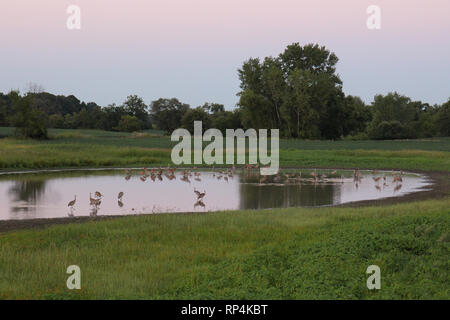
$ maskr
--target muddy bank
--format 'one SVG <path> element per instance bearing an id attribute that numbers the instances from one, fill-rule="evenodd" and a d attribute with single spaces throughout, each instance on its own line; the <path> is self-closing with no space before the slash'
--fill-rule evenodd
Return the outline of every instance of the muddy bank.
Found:
<path id="1" fill-rule="evenodd" d="M 439 172 L 415 171 L 414 172 L 426 174 L 433 184 L 433 185 L 422 190 L 399 197 L 395 197 L 372 200 L 366 200 L 337 205 L 340 207 L 357 207 L 379 205 L 384 205 L 432 199 L 440 199 L 450 195 L 450 172 Z M 10 220 L 0 221 L 0 232 L 7 232 L 19 230 L 34 229 L 44 228 L 49 226 L 62 224 L 75 223 L 82 223 L 92 221 L 102 221 L 110 219 L 122 218 L 124 216 L 104 216 L 90 217 L 56 218 L 44 219 L 16 220 Z M 185 213 L 171 213 L 174 214 L 187 214 Z"/>

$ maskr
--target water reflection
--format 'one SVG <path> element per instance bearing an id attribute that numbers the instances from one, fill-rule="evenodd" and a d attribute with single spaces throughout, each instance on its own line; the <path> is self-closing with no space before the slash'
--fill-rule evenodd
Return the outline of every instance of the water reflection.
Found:
<path id="1" fill-rule="evenodd" d="M 201 171 L 166 169 L 144 169 L 137 170 L 117 170 L 73 171 L 0 175 L 0 220 L 81 216 L 116 215 L 194 211 L 199 212 L 223 210 L 277 208 L 331 205 L 354 201 L 396 196 L 415 191 L 419 188 L 429 184 L 423 176 L 413 174 L 383 173 L 376 173 L 353 171 L 286 170 L 274 176 L 259 176 L 259 170 L 215 170 Z"/>

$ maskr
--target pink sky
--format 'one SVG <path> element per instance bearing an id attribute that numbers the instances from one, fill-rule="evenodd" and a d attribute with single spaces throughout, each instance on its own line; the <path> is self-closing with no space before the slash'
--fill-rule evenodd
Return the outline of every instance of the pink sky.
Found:
<path id="1" fill-rule="evenodd" d="M 23 88 L 29 80 L 40 84 L 48 91 L 60 94 L 74 94 L 82 100 L 94 101 L 102 105 L 114 102 L 119 103 L 129 94 L 140 94 L 147 102 L 160 97 L 176 97 L 195 106 L 207 101 L 221 102 L 232 108 L 236 102 L 239 83 L 236 71 L 248 57 L 276 55 L 292 42 L 308 43 L 313 42 L 326 46 L 339 57 L 338 71 L 343 81 L 345 93 L 360 96 L 369 103 L 375 94 L 396 90 L 403 94 L 431 103 L 443 103 L 450 95 L 450 0 L 376 0 L 372 1 L 360 0 L 277 0 L 219 0 L 42 0 L 36 1 L 2 0 L 0 4 L 2 49 L 0 53 L 0 91 L 8 91 L 12 88 Z M 382 30 L 368 30 L 366 26 L 366 8 L 372 4 L 381 6 Z M 81 30 L 70 31 L 66 28 L 67 8 L 71 3 L 81 7 Z"/>

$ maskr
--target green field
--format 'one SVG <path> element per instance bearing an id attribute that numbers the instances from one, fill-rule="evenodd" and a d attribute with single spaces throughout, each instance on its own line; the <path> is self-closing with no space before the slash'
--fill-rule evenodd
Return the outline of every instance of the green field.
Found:
<path id="1" fill-rule="evenodd" d="M 135 134 L 111 132 L 92 130 L 50 130 L 51 139 L 43 141 L 21 140 L 8 137 L 0 140 L 0 169 L 26 169 L 49 168 L 133 166 L 166 166 L 170 162 L 170 151 L 175 142 L 171 142 L 169 137 L 161 136 L 161 132 L 148 132 L 139 135 Z M 374 168 L 414 170 L 431 170 L 450 171 L 450 138 L 436 138 L 427 140 L 385 141 L 318 141 L 280 140 L 280 165 L 285 166 L 307 167 Z M 12 132 L 10 128 L 1 128 L 0 133 L 8 134 Z"/>
<path id="2" fill-rule="evenodd" d="M 52 226 L 45 229 L 23 230 L 0 233 L 0 299 L 112 299 L 116 298 L 183 299 L 449 299 L 449 266 L 450 196 L 436 200 L 425 200 L 399 204 L 350 208 L 331 207 L 311 209 L 302 208 L 193 214 L 135 216 L 108 220 Z M 0 139 L 0 170 L 73 167 L 153 166 L 166 165 L 170 162 L 171 140 L 157 132 L 133 134 L 86 130 L 50 130 L 51 139 L 44 141 L 20 140 L 9 137 Z M 343 168 L 377 168 L 450 172 L 450 138 L 435 138 L 426 140 L 388 141 L 312 141 L 280 140 L 281 166 Z M 82 269 L 82 290 L 72 292 L 66 288 L 66 267 L 75 264 Z M 371 291 L 366 288 L 366 268 L 373 264 L 381 267 L 382 290 Z M 10 128 L 0 128 L 0 137 L 11 134 Z"/>

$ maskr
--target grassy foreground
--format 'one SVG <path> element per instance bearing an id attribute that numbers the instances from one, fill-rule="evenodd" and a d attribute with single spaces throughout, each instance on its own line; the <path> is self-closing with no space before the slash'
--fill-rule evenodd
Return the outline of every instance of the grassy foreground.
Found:
<path id="1" fill-rule="evenodd" d="M 448 279 L 449 261 L 450 198 L 379 207 L 303 209 L 292 209 L 183 215 L 165 215 L 130 217 L 105 221 L 55 226 L 43 230 L 23 231 L 0 234 L 0 298 L 36 298 L 49 299 L 80 298 L 221 299 L 448 299 L 450 284 Z M 66 287 L 66 268 L 73 263 L 81 267 L 82 290 L 70 292 Z M 369 291 L 366 286 L 366 268 L 373 263 L 381 268 L 381 290 Z"/>

